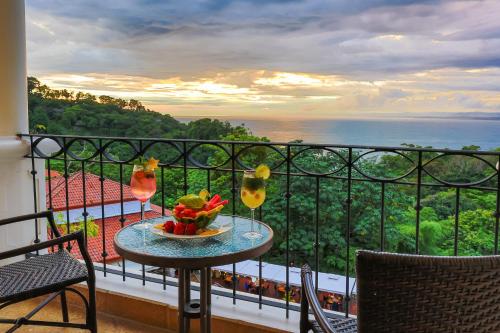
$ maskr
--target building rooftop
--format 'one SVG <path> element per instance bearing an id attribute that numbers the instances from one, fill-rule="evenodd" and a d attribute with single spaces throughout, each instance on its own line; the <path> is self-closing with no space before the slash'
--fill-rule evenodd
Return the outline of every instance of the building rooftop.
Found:
<path id="1" fill-rule="evenodd" d="M 46 192 L 47 206 L 52 207 L 54 211 L 58 211 L 70 209 L 82 208 L 84 203 L 84 191 L 83 183 L 85 180 L 85 196 L 87 207 L 101 205 L 101 182 L 99 176 L 91 173 L 86 172 L 85 175 L 80 171 L 70 175 L 68 178 L 68 208 L 66 205 L 66 194 L 65 177 L 62 175 L 51 176 L 50 181 L 46 179 Z M 104 204 L 120 203 L 120 193 L 122 185 L 118 182 L 105 178 L 103 186 L 104 188 Z M 133 196 L 128 185 L 123 184 L 123 202 L 136 200 Z M 50 198 L 52 198 L 52 205 L 50 205 Z M 51 175 L 54 173 L 51 170 Z"/>
<path id="2" fill-rule="evenodd" d="M 101 210 L 101 182 L 99 176 L 89 173 L 76 172 L 68 177 L 68 189 L 70 222 L 75 222 L 77 216 L 79 221 L 83 221 L 82 212 L 84 194 L 83 189 L 83 182 L 85 178 L 86 199 L 89 216 L 99 228 L 97 236 L 88 236 L 88 250 L 93 262 L 103 262 L 103 255 L 105 251 L 107 263 L 121 258 L 114 249 L 113 243 L 114 235 L 122 228 L 120 206 L 115 204 L 120 203 L 121 186 L 123 189 L 123 201 L 127 203 L 123 210 L 124 226 L 131 224 L 140 220 L 140 207 L 138 202 L 131 193 L 130 186 L 108 179 L 104 179 L 104 202 L 105 210 L 104 227 Z M 51 191 L 49 191 L 49 180 L 46 181 L 46 192 L 47 206 L 50 207 L 50 199 L 52 196 L 52 207 L 55 212 L 66 212 L 66 194 L 65 177 L 51 169 L 50 178 Z M 145 218 L 152 218 L 162 216 L 162 210 L 160 206 L 148 203 L 146 207 Z M 70 250 L 76 257 L 81 258 L 77 245 Z M 61 225 L 61 231 L 66 232 L 65 221 Z M 66 220 L 66 214 L 61 217 Z M 165 210 L 166 215 L 170 212 Z"/>

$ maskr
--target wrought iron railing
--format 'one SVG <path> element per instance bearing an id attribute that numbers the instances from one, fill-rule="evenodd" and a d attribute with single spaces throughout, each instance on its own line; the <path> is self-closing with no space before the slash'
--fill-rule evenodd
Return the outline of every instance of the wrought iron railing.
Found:
<path id="1" fill-rule="evenodd" d="M 352 273 L 353 226 L 357 217 L 353 215 L 353 203 L 360 199 L 357 187 L 364 183 L 375 184 L 365 195 L 371 195 L 365 208 L 377 211 L 378 249 L 384 251 L 388 245 L 386 238 L 387 220 L 393 203 L 388 196 L 388 187 L 393 187 L 410 198 L 415 215 L 413 252 L 422 253 L 420 237 L 424 191 L 432 194 L 440 189 L 452 189 L 454 193 L 454 222 L 452 255 L 459 255 L 461 200 L 463 191 L 473 190 L 495 195 L 496 201 L 491 213 L 494 239 L 492 254 L 498 254 L 500 205 L 499 151 L 451 150 L 403 147 L 358 146 L 321 144 L 221 141 L 139 138 L 122 138 L 28 134 L 20 136 L 31 142 L 31 153 L 27 157 L 32 159 L 33 187 L 36 183 L 35 159 L 45 159 L 49 180 L 48 192 L 51 199 L 50 172 L 58 167 L 65 178 L 66 204 L 68 209 L 68 176 L 75 170 L 97 172 L 101 182 L 101 216 L 104 221 L 104 178 L 112 176 L 122 184 L 126 183 L 132 161 L 139 156 L 153 155 L 161 160 L 159 173 L 158 192 L 156 200 L 161 204 L 163 214 L 176 195 L 189 192 L 190 186 L 199 186 L 202 172 L 205 188 L 227 192 L 231 199 L 230 213 L 235 214 L 243 212 L 238 200 L 238 182 L 241 172 L 261 162 L 267 162 L 272 167 L 275 192 L 269 194 L 280 209 L 264 206 L 259 212 L 259 218 L 273 226 L 275 213 L 283 216 L 283 223 L 276 227 L 280 229 L 281 245 L 275 251 L 275 257 L 286 266 L 286 292 L 290 291 L 290 273 L 291 255 L 298 253 L 300 249 L 291 249 L 291 233 L 305 221 L 303 217 L 292 214 L 292 210 L 303 203 L 294 201 L 294 183 L 298 178 L 310 179 L 300 190 L 307 194 L 311 201 L 310 217 L 312 226 L 312 243 L 304 243 L 304 252 L 312 252 L 312 265 L 317 272 L 322 271 L 321 258 L 329 249 L 321 249 L 321 240 L 327 237 L 320 228 L 329 223 L 329 217 L 323 212 L 329 209 L 342 210 L 335 223 L 340 224 L 344 233 L 337 248 L 343 259 L 343 274 L 348 278 Z M 106 233 L 102 231 L 102 271 L 138 279 L 167 285 L 173 283 L 161 278 L 134 274 L 127 271 L 124 261 L 121 270 L 106 264 Z M 218 291 L 214 293 L 238 299 L 258 302 L 260 308 L 264 304 L 285 307 L 287 317 L 290 310 L 299 309 L 286 298 L 284 303 L 262 298 L 262 287 L 257 298 L 236 293 L 236 282 L 231 293 Z M 328 186 L 338 186 L 344 202 L 331 202 L 321 196 Z M 346 277 L 344 311 L 347 316 L 353 287 Z M 84 202 L 82 218 L 86 227 L 88 215 L 85 203 L 85 177 L 83 177 L 83 190 Z M 123 185 L 121 189 L 121 224 L 124 224 Z M 33 190 L 35 211 L 46 208 L 37 206 L 37 191 Z M 259 277 L 262 282 L 262 258 L 259 258 Z M 456 166 L 464 166 L 474 175 L 466 174 Z M 233 280 L 237 274 L 233 265 Z M 338 270 L 333 265 L 326 270 Z M 166 177 L 169 172 L 175 173 L 170 178 Z M 69 230 L 69 212 L 66 226 Z M 53 208 L 50 198 L 48 208 Z"/>

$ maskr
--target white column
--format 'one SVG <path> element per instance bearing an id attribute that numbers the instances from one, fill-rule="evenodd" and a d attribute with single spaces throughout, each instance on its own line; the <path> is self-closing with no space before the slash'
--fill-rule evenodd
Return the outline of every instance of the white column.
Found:
<path id="1" fill-rule="evenodd" d="M 0 101 L 2 102 L 1 109 L 0 136 L 13 136 L 19 133 L 27 133 L 28 129 L 27 94 L 26 48 L 25 25 L 25 13 L 24 0 L 2 0 L 0 3 L 0 43 L 1 47 L 0 58 Z"/>
<path id="2" fill-rule="evenodd" d="M 0 219 L 34 212 L 33 187 L 31 160 L 23 157 L 29 150 L 29 143 L 17 138 L 15 134 L 28 132 L 27 84 L 26 57 L 25 13 L 24 0 L 0 0 L 0 7 L 0 118 Z M 8 226 L 0 227 L 0 252 L 32 243 L 35 238 L 35 231 L 34 221 L 19 223 Z M 37 177 L 38 210 L 45 208 L 45 196 L 44 165 L 42 161 L 36 161 Z M 39 221 L 39 238 L 43 240 L 46 236 L 45 222 Z"/>

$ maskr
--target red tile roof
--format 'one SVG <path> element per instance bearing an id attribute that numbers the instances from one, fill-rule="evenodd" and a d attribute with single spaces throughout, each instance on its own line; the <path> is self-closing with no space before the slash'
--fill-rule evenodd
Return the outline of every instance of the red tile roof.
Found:
<path id="1" fill-rule="evenodd" d="M 86 199 L 87 207 L 101 205 L 101 184 L 99 176 L 91 173 L 86 173 L 84 178 L 82 172 L 76 172 L 68 178 L 69 209 L 74 209 L 83 207 L 83 179 L 85 179 Z M 94 221 L 99 227 L 98 235 L 88 238 L 88 251 L 93 262 L 102 262 L 103 244 L 103 229 L 105 230 L 105 247 L 107 254 L 106 261 L 111 262 L 121 258 L 114 249 L 113 241 L 115 234 L 121 229 L 120 216 L 113 216 L 104 219 L 105 223 L 104 229 L 102 219 L 95 219 Z M 58 175 L 51 173 L 50 186 L 51 191 L 49 191 L 49 180 L 46 181 L 47 202 L 47 206 L 50 207 L 50 194 L 52 194 L 52 206 L 54 211 L 66 210 L 66 191 L 65 178 L 56 172 Z M 120 202 L 120 183 L 109 179 L 104 179 L 104 204 L 111 204 Z M 146 218 L 158 217 L 162 215 L 162 208 L 151 203 L 151 210 L 145 213 Z M 125 219 L 124 226 L 140 220 L 140 212 L 123 215 Z M 135 201 L 129 186 L 124 184 L 123 187 L 123 201 Z M 71 251 L 77 258 L 82 259 L 76 243 Z M 63 233 L 66 233 L 66 227 L 61 227 Z M 169 210 L 165 210 L 165 214 L 169 214 Z"/>
<path id="2" fill-rule="evenodd" d="M 115 234 L 121 229 L 120 216 L 111 217 L 105 218 L 105 247 L 107 255 L 106 260 L 108 262 L 116 261 L 116 260 L 121 258 L 116 252 L 114 248 L 113 241 Z M 103 262 L 102 254 L 103 252 L 103 226 L 102 219 L 97 219 L 93 221 L 99 226 L 99 234 L 93 237 L 88 237 L 88 241 L 87 245 L 88 251 L 93 262 Z M 152 210 L 145 213 L 145 218 L 152 218 L 161 216 L 161 207 L 155 205 L 151 205 Z M 134 213 L 132 214 L 124 215 L 125 218 L 124 227 L 132 223 L 140 220 L 140 213 Z M 76 242 L 70 252 L 75 255 L 78 259 L 82 259 Z M 67 228 L 63 228 L 64 233 Z"/>
<path id="3" fill-rule="evenodd" d="M 85 178 L 86 200 L 87 207 L 101 205 L 101 182 L 99 176 L 91 173 L 86 173 L 84 178 L 82 172 L 77 172 L 69 176 L 68 181 L 68 209 L 74 209 L 83 207 L 83 181 Z M 50 207 L 50 197 L 52 197 L 52 207 L 54 211 L 66 210 L 66 188 L 64 176 L 50 178 L 50 189 L 49 186 L 49 180 L 46 181 L 46 196 L 47 206 Z M 104 191 L 104 203 L 108 204 L 120 202 L 120 183 L 106 178 L 103 183 Z M 137 200 L 133 196 L 128 185 L 123 184 L 123 201 L 129 201 Z"/>

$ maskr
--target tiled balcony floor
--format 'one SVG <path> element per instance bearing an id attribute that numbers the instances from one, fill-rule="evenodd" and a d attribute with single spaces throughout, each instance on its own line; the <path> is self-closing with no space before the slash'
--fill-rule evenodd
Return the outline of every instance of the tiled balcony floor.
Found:
<path id="1" fill-rule="evenodd" d="M 171 331 L 165 330 L 135 322 L 130 320 L 105 314 L 98 313 L 98 332 L 128 333 L 171 333 Z M 5 318 L 15 318 L 23 316 L 30 312 L 38 303 L 34 301 L 27 301 L 6 307 L 5 309 L 0 310 L 0 317 Z M 54 301 L 34 316 L 33 319 L 56 321 L 62 320 L 59 304 L 55 299 Z M 88 330 L 84 330 L 68 328 L 60 328 L 36 326 L 23 326 L 15 332 L 41 332 L 45 333 L 64 332 L 72 333 L 83 332 L 89 332 Z M 77 322 L 84 322 L 84 312 L 82 308 L 71 306 L 69 307 L 70 321 Z M 11 325 L 0 324 L 0 332 L 6 331 Z"/>

